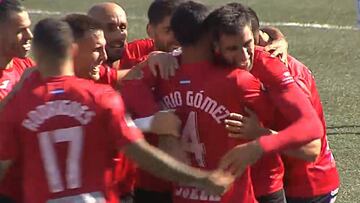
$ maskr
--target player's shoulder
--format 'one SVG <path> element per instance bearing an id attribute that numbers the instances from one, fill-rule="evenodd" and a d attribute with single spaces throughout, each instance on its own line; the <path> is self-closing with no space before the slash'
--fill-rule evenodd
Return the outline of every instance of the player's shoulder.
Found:
<path id="1" fill-rule="evenodd" d="M 146 39 L 137 39 L 128 43 L 128 48 L 129 50 L 136 49 L 146 49 L 153 50 L 154 48 L 154 42 L 153 40 L 149 38 L 144 38 Z"/>
<path id="2" fill-rule="evenodd" d="M 236 83 L 239 89 L 240 88 L 244 88 L 259 89 L 261 85 L 260 81 L 253 75 L 248 71 L 238 68 L 237 68 L 233 70 L 229 75 L 236 79 Z"/>
<path id="3" fill-rule="evenodd" d="M 34 67 L 35 65 L 34 61 L 30 58 L 27 57 L 23 58 L 19 58 L 15 57 L 14 59 L 13 57 L 13 66 L 18 69 L 25 70 L 25 69 L 30 67 Z"/>

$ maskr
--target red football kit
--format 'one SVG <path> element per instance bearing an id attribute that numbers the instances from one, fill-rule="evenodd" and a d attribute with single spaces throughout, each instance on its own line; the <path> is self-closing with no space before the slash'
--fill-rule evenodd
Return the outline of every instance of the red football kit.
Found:
<path id="1" fill-rule="evenodd" d="M 165 181 L 154 176 L 140 169 L 135 169 L 134 164 L 120 153 L 116 160 L 115 177 L 115 182 L 119 183 L 120 193 L 126 195 L 133 191 L 135 184 L 135 177 L 136 179 L 136 187 L 152 191 L 167 191 L 171 190 L 171 186 L 170 182 Z M 127 109 L 134 119 L 145 117 L 152 115 L 159 110 L 158 105 L 150 100 L 141 99 L 136 95 L 143 95 L 143 99 L 148 97 L 147 92 L 138 92 L 143 89 L 140 87 L 135 91 L 131 90 L 128 93 L 126 88 L 121 88 L 122 95 L 129 95 L 123 98 Z M 123 56 L 120 61 L 118 69 L 128 69 L 147 59 L 148 54 L 155 50 L 153 39 L 139 39 L 141 40 L 136 40 L 129 43 L 125 44 L 125 51 Z M 106 65 L 103 65 L 100 69 L 100 83 L 109 84 L 115 88 L 117 85 L 117 70 Z M 146 136 L 146 140 L 153 145 L 158 146 L 158 136 L 147 132 Z M 132 81 L 123 81 L 123 86 L 127 86 Z"/>
<path id="2" fill-rule="evenodd" d="M 245 106 L 255 111 L 264 123 L 270 123 L 273 110 L 262 90 L 260 82 L 254 78 L 251 74 L 243 70 L 224 67 L 219 67 L 208 62 L 200 62 L 192 64 L 182 64 L 176 75 L 168 80 L 156 79 L 150 80 L 147 76 L 152 77 L 147 68 L 145 69 L 144 80 L 148 87 L 155 87 L 154 93 L 156 98 L 159 99 L 164 107 L 170 109 L 175 109 L 183 124 L 182 130 L 181 144 L 188 156 L 187 163 L 193 166 L 208 169 L 216 169 L 219 161 L 224 154 L 235 146 L 247 141 L 227 137 L 228 133 L 224 127 L 223 121 L 232 112 L 237 112 L 244 113 Z M 249 170 L 248 168 L 241 177 L 237 179 L 233 187 L 223 197 L 208 195 L 203 190 L 196 188 L 177 185 L 174 190 L 173 195 L 173 199 L 174 203 L 217 202 L 256 202 L 253 192 Z"/>
<path id="3" fill-rule="evenodd" d="M 41 203 L 50 200 L 60 200 L 68 202 L 90 197 L 100 200 L 105 198 L 106 190 L 104 178 L 105 173 L 109 168 L 114 151 L 120 147 L 141 138 L 142 134 L 135 128 L 129 127 L 125 118 L 121 96 L 108 86 L 95 84 L 91 81 L 80 79 L 70 76 L 56 77 L 44 79 L 40 77 L 32 77 L 31 82 L 26 82 L 21 90 L 17 92 L 0 115 L 0 159 L 20 161 L 23 168 L 23 182 L 24 202 L 31 203 Z"/>
<path id="4" fill-rule="evenodd" d="M 285 189 L 287 197 L 304 198 L 318 196 L 326 194 L 338 188 L 340 184 L 338 172 L 336 168 L 335 161 L 329 146 L 326 135 L 326 124 L 320 97 L 316 87 L 315 80 L 310 71 L 306 66 L 294 58 L 290 56 L 288 58 L 288 64 L 289 70 L 295 81 L 307 95 L 318 115 L 323 125 L 324 131 L 321 138 L 321 150 L 320 154 L 315 162 L 307 162 L 303 160 L 283 155 L 283 159 L 285 167 Z"/>
<path id="5" fill-rule="evenodd" d="M 143 98 L 148 98 L 148 92 L 138 92 L 142 90 L 142 87 L 138 87 L 134 93 L 131 89 L 130 92 L 123 92 L 128 90 L 124 87 L 121 91 L 124 96 L 124 101 L 128 110 L 131 114 L 134 119 L 146 117 L 152 115 L 159 110 L 158 105 L 150 100 L 143 99 L 135 95 L 143 95 Z M 155 50 L 154 40 L 147 38 L 133 41 L 127 44 L 126 51 L 124 57 L 121 59 L 120 64 L 121 69 L 130 68 L 135 65 L 147 59 L 148 54 Z M 171 191 L 173 185 L 169 182 L 158 178 L 139 168 L 137 171 L 136 188 L 139 188 L 151 191 L 159 191 L 157 192 Z M 147 133 L 145 137 L 147 141 L 155 146 L 158 146 L 158 135 Z M 131 81 L 123 81 L 124 86 L 128 86 Z M 138 84 L 131 84 L 134 85 L 140 85 Z"/>
<path id="6" fill-rule="evenodd" d="M 14 58 L 12 61 L 12 67 L 5 69 L 0 69 L 0 100 L 2 100 L 13 88 L 16 83 L 20 80 L 21 76 L 25 70 L 27 68 L 35 66 L 34 62 L 29 58 Z M 12 165 L 4 177 L 0 184 L 0 194 L 9 197 L 17 202 L 21 202 L 20 188 L 22 179 L 20 175 L 20 168 L 19 163 L 14 163 L 16 164 Z"/>
<path id="7" fill-rule="evenodd" d="M 319 137 L 319 133 L 322 132 L 320 121 L 305 94 L 297 84 L 286 66 L 280 60 L 272 57 L 260 47 L 255 48 L 253 67 L 250 72 L 261 81 L 272 103 L 276 108 L 278 113 L 286 118 L 285 125 L 280 129 L 278 125 L 278 115 L 268 127 L 280 131 L 275 140 L 267 136 L 262 136 L 259 140 L 265 152 L 280 152 L 281 150 L 295 148 L 310 141 Z M 279 155 L 270 153 L 262 157 L 252 168 L 252 175 L 255 191 L 257 196 L 269 194 L 281 189 L 283 185 L 282 180 L 284 172 L 283 166 Z M 302 132 L 300 137 L 298 132 Z"/>

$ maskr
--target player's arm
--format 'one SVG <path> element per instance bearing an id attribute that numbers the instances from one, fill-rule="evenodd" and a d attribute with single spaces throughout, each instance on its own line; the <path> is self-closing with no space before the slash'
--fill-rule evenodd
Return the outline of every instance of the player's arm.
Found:
<path id="1" fill-rule="evenodd" d="M 319 139 L 317 139 L 297 149 L 285 151 L 284 150 L 283 154 L 293 157 L 305 160 L 305 161 L 314 162 L 320 154 L 321 150 L 321 140 Z"/>
<path id="2" fill-rule="evenodd" d="M 286 63 L 287 65 L 288 47 L 288 43 L 285 37 L 282 32 L 278 29 L 274 27 L 266 26 L 268 27 L 263 27 L 259 32 L 259 46 L 264 46 L 265 50 L 272 53 L 271 56 L 275 57 L 279 56 L 282 62 Z"/>
<path id="3" fill-rule="evenodd" d="M 213 193 L 219 194 L 223 193 L 228 184 L 233 181 L 232 176 L 227 176 L 223 174 L 219 171 L 210 173 L 191 167 L 176 160 L 167 154 L 156 148 L 147 143 L 145 140 L 141 139 L 132 144 L 127 145 L 124 152 L 127 156 L 133 160 L 143 169 L 149 172 L 158 177 L 177 182 L 179 183 L 206 189 Z"/>
<path id="4" fill-rule="evenodd" d="M 174 76 L 175 74 L 176 69 L 178 68 L 178 64 L 176 58 L 169 53 L 158 51 L 153 51 L 155 52 L 151 52 L 145 60 L 137 64 L 130 69 L 124 70 L 118 70 L 117 77 L 119 78 L 117 78 L 119 82 L 123 80 L 131 80 L 138 79 L 142 78 L 143 74 L 143 69 L 148 66 L 151 72 L 154 76 L 160 75 L 160 77 L 164 79 L 168 79 L 170 76 Z"/>
<path id="5" fill-rule="evenodd" d="M 287 120 L 288 126 L 275 135 L 261 136 L 258 140 L 265 152 L 280 152 L 284 150 L 295 149 L 313 141 L 313 140 L 320 139 L 323 134 L 323 126 L 317 114 L 308 98 L 300 88 L 294 81 L 286 67 L 278 60 L 264 57 L 263 71 L 260 79 L 268 88 L 269 97 L 277 109 Z M 271 68 L 273 67 L 279 67 L 277 68 Z"/>
<path id="6" fill-rule="evenodd" d="M 159 111 L 152 115 L 145 117 L 134 119 L 134 122 L 137 127 L 144 133 L 152 133 L 160 135 L 172 135 L 176 137 L 179 137 L 180 135 L 181 121 L 178 117 L 174 112 L 174 111 L 169 110 L 171 111 Z"/>
<path id="7" fill-rule="evenodd" d="M 317 139 L 321 138 L 323 131 L 322 125 L 313 107 L 299 87 L 297 86 L 288 72 L 286 67 L 278 60 L 269 58 L 271 60 L 275 60 L 275 62 L 271 64 L 276 67 L 281 67 L 282 71 L 268 67 L 262 70 L 260 80 L 269 88 L 267 93 L 268 93 L 272 104 L 287 118 L 289 125 L 284 129 L 275 134 L 267 133 L 262 134 L 258 139 L 237 146 L 224 155 L 220 162 L 220 168 L 225 169 L 230 168 L 231 172 L 240 175 L 239 171 L 243 170 L 246 166 L 251 165 L 257 161 L 263 154 L 274 153 L 279 153 L 291 149 L 296 149 Z M 249 105 L 253 104 L 250 109 L 254 110 L 257 115 L 261 115 L 262 110 L 259 107 L 263 106 L 268 107 L 268 103 L 256 105 L 250 101 Z M 253 92 L 248 95 L 255 95 Z M 265 67 L 257 67 L 261 69 Z M 265 63 L 264 66 L 269 64 Z"/>
<path id="8" fill-rule="evenodd" d="M 136 129 L 133 121 L 129 118 L 125 118 L 124 112 L 124 108 L 121 97 L 119 95 L 112 93 L 108 94 L 102 93 L 100 103 L 106 109 L 109 114 L 108 130 L 110 138 L 118 149 L 122 149 L 127 156 L 137 162 L 139 166 L 157 176 L 170 180 L 207 189 L 217 194 L 222 194 L 232 180 L 232 176 L 227 177 L 220 172 L 210 173 L 188 166 L 178 161 L 156 148 L 147 143 L 143 138 L 143 136 L 138 129 Z"/>
<path id="9" fill-rule="evenodd" d="M 268 128 L 263 127 L 258 119 L 257 115 L 252 110 L 246 109 L 248 116 L 244 116 L 240 114 L 236 113 L 231 113 L 229 117 L 225 121 L 226 128 L 229 133 L 229 137 L 241 139 L 256 139 L 265 134 L 277 134 L 277 132 Z M 297 149 L 285 151 L 283 153 L 289 156 L 301 159 L 312 162 L 316 160 L 317 156 L 320 154 L 321 146 L 321 140 L 317 139 Z"/>

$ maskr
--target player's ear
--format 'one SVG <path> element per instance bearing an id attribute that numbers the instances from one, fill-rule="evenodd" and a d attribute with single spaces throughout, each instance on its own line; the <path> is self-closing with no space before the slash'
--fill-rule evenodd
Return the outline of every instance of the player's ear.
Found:
<path id="1" fill-rule="evenodd" d="M 147 33 L 150 38 L 154 39 L 154 34 L 155 36 L 154 32 L 154 28 L 153 25 L 152 25 L 149 23 L 148 22 L 146 29 Z"/>
<path id="2" fill-rule="evenodd" d="M 79 48 L 78 44 L 74 43 L 72 43 L 71 48 L 71 56 L 73 57 L 77 56 L 79 52 Z"/>
<path id="3" fill-rule="evenodd" d="M 213 42 L 213 49 L 215 53 L 216 54 L 220 54 L 220 46 L 218 42 Z"/>

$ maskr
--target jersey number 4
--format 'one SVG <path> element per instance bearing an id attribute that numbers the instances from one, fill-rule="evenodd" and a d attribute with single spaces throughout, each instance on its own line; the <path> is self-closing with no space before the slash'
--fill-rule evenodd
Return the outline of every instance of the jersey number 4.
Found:
<path id="1" fill-rule="evenodd" d="M 55 143 L 65 142 L 69 142 L 68 152 L 66 162 L 66 189 L 73 189 L 81 187 L 81 178 L 80 162 L 82 150 L 83 140 L 83 130 L 81 126 L 68 128 L 59 129 L 52 131 L 43 132 L 38 134 L 39 143 L 41 154 L 43 160 L 48 182 L 49 188 L 52 193 L 60 192 L 64 190 L 64 186 L 59 169 L 56 153 L 54 146 Z"/>
<path id="2" fill-rule="evenodd" d="M 204 144 L 200 142 L 199 134 L 197 124 L 197 116 L 196 112 L 191 112 L 189 113 L 185 126 L 184 126 L 181 138 L 184 150 L 189 153 L 190 153 L 195 156 L 195 159 L 199 167 L 205 167 L 205 148 Z"/>

